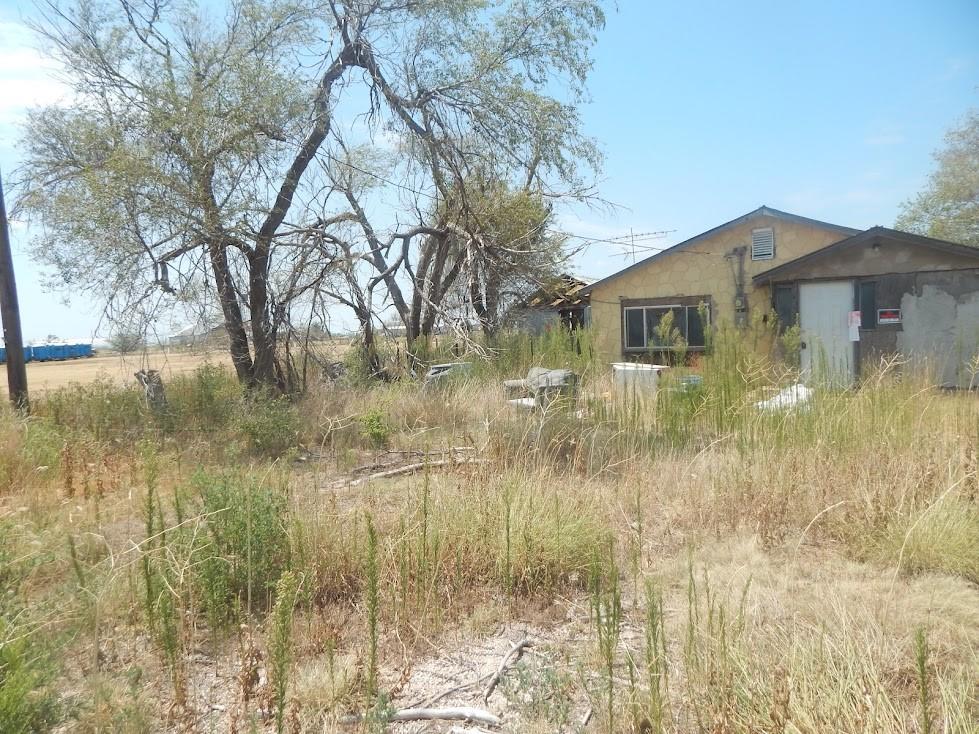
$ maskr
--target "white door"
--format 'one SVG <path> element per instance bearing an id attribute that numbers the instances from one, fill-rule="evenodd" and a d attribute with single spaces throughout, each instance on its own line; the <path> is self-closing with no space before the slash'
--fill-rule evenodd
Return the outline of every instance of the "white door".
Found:
<path id="1" fill-rule="evenodd" d="M 832 281 L 800 284 L 799 309 L 802 345 L 800 354 L 802 371 L 807 380 L 844 384 L 850 384 L 854 375 L 854 345 L 849 339 L 848 316 L 853 307 L 854 293 L 852 281 Z"/>

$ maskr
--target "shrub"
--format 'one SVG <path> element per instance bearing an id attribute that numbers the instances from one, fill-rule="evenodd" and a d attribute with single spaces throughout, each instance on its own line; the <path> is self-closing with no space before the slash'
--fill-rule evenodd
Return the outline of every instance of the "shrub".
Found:
<path id="1" fill-rule="evenodd" d="M 249 478 L 200 472 L 191 481 L 199 494 L 210 543 L 202 552 L 203 559 L 198 567 L 203 606 L 212 624 L 219 627 L 234 621 L 240 608 L 251 610 L 268 608 L 272 590 L 289 563 L 290 547 L 287 532 L 286 499 L 283 493 Z"/>
<path id="2" fill-rule="evenodd" d="M 53 663 L 34 636 L 19 636 L 19 630 L 11 629 L 0 617 L 0 725 L 4 734 L 30 734 L 48 729 L 56 723 L 60 717 L 57 695 L 48 686 L 55 672 Z"/>
<path id="3" fill-rule="evenodd" d="M 371 444 L 375 448 L 385 448 L 389 443 L 391 435 L 391 430 L 387 423 L 384 413 L 378 408 L 372 408 L 360 419 L 362 427 L 362 434 Z"/>
<path id="4" fill-rule="evenodd" d="M 100 378 L 86 385 L 74 385 L 49 393 L 32 404 L 35 415 L 49 418 L 55 425 L 76 432 L 83 432 L 100 442 L 115 439 L 139 437 L 146 430 L 148 413 L 142 391 L 134 386 L 119 387 L 107 378 Z"/>
<path id="5" fill-rule="evenodd" d="M 170 406 L 182 429 L 191 428 L 208 433 L 226 429 L 240 410 L 241 403 L 243 398 L 241 388 L 234 375 L 224 367 L 211 364 L 203 364 L 190 375 L 181 375 L 174 378 L 167 391 Z"/>
<path id="6" fill-rule="evenodd" d="M 272 457 L 280 456 L 296 444 L 299 431 L 299 420 L 296 410 L 289 400 L 283 396 L 274 396 L 264 392 L 259 392 L 248 397 L 242 404 L 236 427 L 247 441 L 249 449 L 256 454 Z"/>

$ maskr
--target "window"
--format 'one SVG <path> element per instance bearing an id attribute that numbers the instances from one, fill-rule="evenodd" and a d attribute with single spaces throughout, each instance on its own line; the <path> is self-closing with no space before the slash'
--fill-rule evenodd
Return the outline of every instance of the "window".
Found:
<path id="1" fill-rule="evenodd" d="M 795 325 L 798 321 L 798 292 L 794 284 L 779 284 L 774 286 L 773 291 L 772 306 L 778 320 L 778 328 L 780 332 Z"/>
<path id="2" fill-rule="evenodd" d="M 877 326 L 877 296 L 876 289 L 877 283 L 874 281 L 864 281 L 859 283 L 858 290 L 858 307 L 861 312 L 861 329 L 875 329 Z"/>
<path id="3" fill-rule="evenodd" d="M 636 348 L 645 347 L 646 341 L 646 331 L 644 323 L 645 308 L 627 308 L 625 311 L 626 348 Z"/>
<path id="4" fill-rule="evenodd" d="M 751 260 L 770 260 L 774 258 L 775 247 L 774 232 L 772 228 L 752 229 Z"/>
<path id="5" fill-rule="evenodd" d="M 625 351 L 667 350 L 678 348 L 677 336 L 690 348 L 703 348 L 706 343 L 706 332 L 710 322 L 709 309 L 705 302 L 699 300 L 695 303 L 642 306 L 625 306 L 623 310 L 624 318 Z M 706 320 L 701 318 L 701 303 L 705 303 L 704 307 Z"/>

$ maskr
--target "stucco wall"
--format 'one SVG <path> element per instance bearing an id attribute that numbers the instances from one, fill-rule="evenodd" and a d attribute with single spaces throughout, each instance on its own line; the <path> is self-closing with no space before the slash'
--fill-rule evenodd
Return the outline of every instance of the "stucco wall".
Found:
<path id="1" fill-rule="evenodd" d="M 748 298 L 749 316 L 754 311 L 768 312 L 770 304 L 768 288 L 755 289 L 751 282 L 752 276 L 844 238 L 847 234 L 836 228 L 826 228 L 766 215 L 758 215 L 742 223 L 726 229 L 673 253 L 668 253 L 593 289 L 591 296 L 592 322 L 596 336 L 596 346 L 603 359 L 610 361 L 622 359 L 621 299 L 694 296 L 705 295 L 711 297 L 712 319 L 715 324 L 734 321 L 735 272 L 737 259 L 725 260 L 724 255 L 737 247 L 747 247 L 744 262 L 744 284 Z M 751 230 L 772 226 L 775 238 L 775 258 L 770 260 L 752 261 L 750 257 Z"/>
<path id="2" fill-rule="evenodd" d="M 896 351 L 911 358 L 914 363 L 932 369 L 940 383 L 947 386 L 976 387 L 976 377 L 969 366 L 979 355 L 979 270 L 944 273 L 922 273 L 917 275 L 914 292 L 907 293 L 901 298 L 902 320 L 901 328 L 896 335 Z"/>

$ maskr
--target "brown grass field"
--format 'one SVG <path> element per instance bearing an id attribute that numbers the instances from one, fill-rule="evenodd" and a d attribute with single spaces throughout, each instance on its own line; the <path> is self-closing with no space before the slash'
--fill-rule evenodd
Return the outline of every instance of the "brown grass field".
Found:
<path id="1" fill-rule="evenodd" d="M 76 384 L 86 384 L 98 379 L 106 379 L 119 386 L 134 382 L 133 374 L 139 369 L 155 369 L 161 371 L 165 381 L 176 375 L 190 373 L 204 363 L 230 366 L 230 358 L 225 350 L 201 352 L 168 351 L 157 349 L 124 355 L 108 352 L 99 352 L 95 357 L 71 360 L 42 362 L 29 362 L 26 367 L 30 394 L 42 393 Z M 6 380 L 2 379 L 2 394 L 6 394 Z"/>
<path id="2" fill-rule="evenodd" d="M 818 388 L 806 408 L 777 414 L 757 409 L 758 398 L 799 378 L 786 366 L 750 351 L 734 333 L 697 364 L 704 384 L 693 392 L 681 388 L 682 367 L 665 375 L 654 400 L 616 394 L 608 368 L 561 344 L 508 344 L 458 380 L 433 389 L 410 379 L 381 383 L 351 373 L 339 382 L 313 383 L 303 396 L 287 399 L 243 391 L 220 356 L 203 357 L 156 354 L 32 366 L 32 416 L 0 412 L 0 732 L 349 734 L 837 734 L 976 734 L 979 727 L 979 401 L 974 393 L 936 390 L 923 377 L 886 367 L 851 389 Z M 501 383 L 532 365 L 567 366 L 582 376 L 580 394 L 535 413 L 509 407 Z M 130 376 L 139 367 L 164 370 L 168 406 L 152 410 Z M 418 709 L 464 708 L 469 720 L 401 721 Z M 84 383 L 101 373 L 111 382 Z"/>

